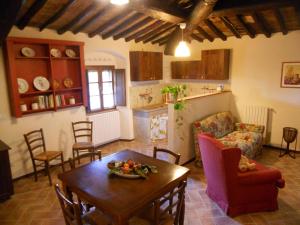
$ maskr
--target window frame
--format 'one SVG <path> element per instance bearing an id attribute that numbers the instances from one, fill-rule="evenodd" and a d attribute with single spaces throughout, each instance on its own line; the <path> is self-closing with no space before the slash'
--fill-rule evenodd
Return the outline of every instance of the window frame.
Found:
<path id="1" fill-rule="evenodd" d="M 115 68 L 114 66 L 102 65 L 97 65 L 93 66 L 86 66 L 85 68 L 86 72 L 87 86 L 88 106 L 86 110 L 88 114 L 92 114 L 115 110 L 117 106 L 116 107 L 115 97 L 116 99 L 115 93 L 116 95 L 115 84 Z M 100 101 L 100 109 L 92 110 L 91 111 L 90 104 L 90 97 L 89 86 L 88 71 L 97 71 L 98 73 L 98 81 Z M 114 106 L 115 107 L 108 108 L 104 108 L 103 103 L 104 105 L 103 96 L 103 92 L 102 94 L 103 88 L 103 83 L 111 83 L 109 82 L 103 82 L 102 77 L 102 71 L 104 71 L 105 70 L 111 70 L 112 72 L 112 82 L 111 80 L 113 90 Z"/>

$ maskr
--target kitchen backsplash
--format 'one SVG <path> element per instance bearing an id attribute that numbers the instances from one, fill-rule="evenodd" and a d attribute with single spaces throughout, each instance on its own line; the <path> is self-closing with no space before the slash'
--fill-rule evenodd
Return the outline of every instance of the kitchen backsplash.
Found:
<path id="1" fill-rule="evenodd" d="M 169 85 L 182 84 L 186 84 L 187 86 L 187 90 L 186 92 L 187 96 L 192 96 L 216 91 L 216 89 L 219 84 L 217 83 L 185 83 L 183 82 L 179 83 L 171 82 L 173 83 L 156 84 L 150 85 L 134 86 L 130 87 L 130 98 L 131 108 L 135 108 L 147 106 L 156 104 L 160 104 L 163 103 L 163 97 L 161 93 L 161 89 L 166 86 Z M 230 90 L 230 85 L 228 84 L 224 84 L 224 89 L 226 90 Z"/>

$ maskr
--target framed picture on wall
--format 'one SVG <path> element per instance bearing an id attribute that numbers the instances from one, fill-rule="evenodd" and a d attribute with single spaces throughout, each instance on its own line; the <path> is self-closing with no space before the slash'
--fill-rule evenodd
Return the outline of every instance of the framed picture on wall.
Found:
<path id="1" fill-rule="evenodd" d="M 282 65 L 281 83 L 281 87 L 286 88 L 300 88 L 300 62 L 283 62 Z"/>

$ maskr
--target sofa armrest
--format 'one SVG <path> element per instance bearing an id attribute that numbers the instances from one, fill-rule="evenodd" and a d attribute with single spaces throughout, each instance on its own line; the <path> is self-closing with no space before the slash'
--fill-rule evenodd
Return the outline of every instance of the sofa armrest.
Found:
<path id="1" fill-rule="evenodd" d="M 235 123 L 235 130 L 238 131 L 243 131 L 250 132 L 248 131 L 254 132 L 263 133 L 265 128 L 263 125 L 248 124 L 246 123 Z"/>
<path id="2" fill-rule="evenodd" d="M 243 173 L 238 172 L 238 180 L 240 184 L 247 185 L 263 184 L 270 183 L 274 182 L 278 187 L 284 187 L 284 181 L 282 178 L 280 171 L 275 169 L 266 169 L 264 170 L 260 170 L 250 171 Z"/>

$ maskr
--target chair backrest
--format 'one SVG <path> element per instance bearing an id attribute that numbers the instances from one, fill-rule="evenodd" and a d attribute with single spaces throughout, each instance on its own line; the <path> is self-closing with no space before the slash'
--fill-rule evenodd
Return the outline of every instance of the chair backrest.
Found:
<path id="1" fill-rule="evenodd" d="M 87 139 L 88 141 L 92 142 L 93 132 L 93 122 L 91 121 L 79 121 L 77 122 L 72 122 L 73 135 L 74 135 L 75 142 L 78 142 L 83 139 Z"/>
<path id="2" fill-rule="evenodd" d="M 163 219 L 164 218 L 168 215 L 171 210 L 174 221 L 173 225 L 178 225 L 179 223 L 179 219 L 183 204 L 185 200 L 185 193 L 186 181 L 183 181 L 179 186 L 162 198 L 158 199 L 154 202 L 154 223 L 155 225 L 159 225 Z M 168 201 L 169 203 L 171 199 L 172 204 L 166 204 Z"/>
<path id="3" fill-rule="evenodd" d="M 79 160 L 78 159 L 86 158 L 90 158 L 90 161 L 92 161 L 96 159 L 97 156 L 100 161 L 101 157 L 101 151 L 96 151 L 98 152 L 90 152 L 82 154 L 77 157 L 73 158 L 69 158 L 69 160 L 68 161 L 71 169 L 75 169 L 76 166 L 75 162 Z"/>
<path id="4" fill-rule="evenodd" d="M 76 225 L 83 225 L 81 218 L 80 207 L 79 209 L 79 204 L 71 201 L 65 197 L 65 196 L 61 191 L 57 183 L 54 188 L 58 198 L 63 214 L 66 224 L 67 225 L 73 225 L 75 221 L 76 223 Z"/>
<path id="5" fill-rule="evenodd" d="M 227 148 L 220 142 L 212 137 L 204 134 L 199 134 L 199 148 L 201 152 L 203 166 L 204 168 L 204 173 L 207 180 L 207 189 L 218 195 L 219 196 L 215 196 L 220 199 L 224 199 L 228 200 L 229 196 L 227 195 L 233 190 L 235 185 L 236 185 L 238 172 L 238 167 L 239 161 L 241 157 L 241 150 L 238 148 Z"/>
<path id="6" fill-rule="evenodd" d="M 25 140 L 28 147 L 30 153 L 32 159 L 34 155 L 34 151 L 40 151 L 42 148 L 42 151 L 46 151 L 46 149 L 44 137 L 42 127 L 41 129 L 32 131 L 24 135 Z"/>
<path id="7" fill-rule="evenodd" d="M 173 156 L 175 160 L 175 164 L 178 165 L 180 160 L 180 156 L 182 156 L 178 153 L 173 152 L 169 150 L 160 148 L 154 147 L 153 154 L 153 158 L 157 158 L 158 156 L 157 152 L 158 154 L 159 152 L 163 153 L 167 153 L 165 154 Z"/>

